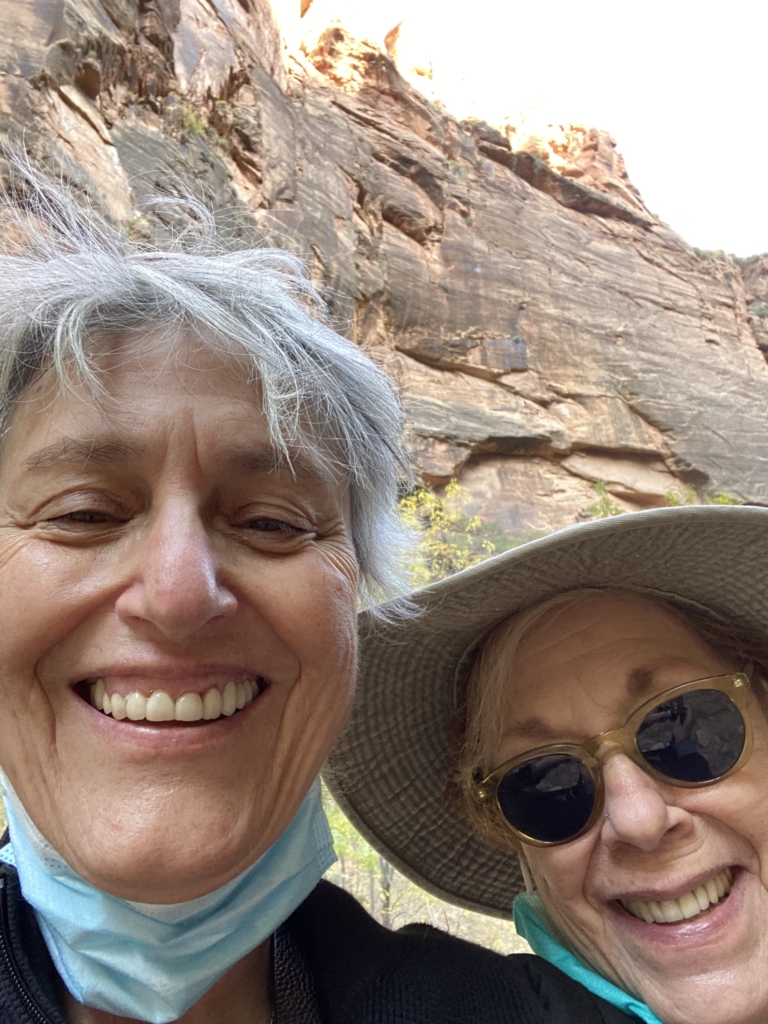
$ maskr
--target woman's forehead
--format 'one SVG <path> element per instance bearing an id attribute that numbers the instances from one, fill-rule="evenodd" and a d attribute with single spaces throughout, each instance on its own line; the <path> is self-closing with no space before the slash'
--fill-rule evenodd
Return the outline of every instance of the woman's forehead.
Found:
<path id="1" fill-rule="evenodd" d="M 18 400 L 11 420 L 30 406 L 38 414 L 68 405 L 71 411 L 81 406 L 96 412 L 118 416 L 121 408 L 133 405 L 156 392 L 185 393 L 192 397 L 204 398 L 210 395 L 237 398 L 248 403 L 260 413 L 262 405 L 259 383 L 241 354 L 188 333 L 163 331 L 153 334 L 96 337 L 88 346 L 88 368 L 82 375 L 73 367 L 61 372 L 52 366 L 44 370 Z"/>
<path id="2" fill-rule="evenodd" d="M 556 607 L 536 621 L 519 643 L 514 660 L 518 669 L 559 665 L 576 668 L 583 664 L 603 663 L 607 664 L 631 662 L 640 655 L 652 656 L 653 652 L 689 647 L 704 648 L 704 644 L 684 623 L 680 616 L 671 608 L 650 596 L 622 591 L 607 591 L 601 594 L 586 595 L 565 606 Z M 641 664 L 632 668 L 641 669 Z"/>
<path id="3" fill-rule="evenodd" d="M 301 485 L 338 486 L 344 482 L 326 458 L 306 444 L 297 450 L 275 444 L 256 389 L 227 363 L 213 358 L 205 367 L 198 362 L 167 359 L 157 350 L 149 354 L 137 352 L 114 364 L 104 378 L 104 394 L 93 395 L 84 387 L 63 388 L 52 373 L 18 404 L 4 439 L 1 467 L 14 473 L 38 473 L 77 465 L 118 469 L 162 464 L 170 449 L 186 450 L 190 459 L 242 480 L 255 474 L 277 474 Z"/>
<path id="4" fill-rule="evenodd" d="M 35 454 L 25 451 L 24 460 L 36 462 L 77 458 L 81 448 L 91 446 L 90 459 L 98 461 L 103 454 L 118 461 L 135 461 L 156 448 L 161 436 L 175 430 L 204 429 L 207 421 L 224 416 L 250 428 L 249 433 L 267 434 L 265 419 L 257 396 L 227 368 L 184 366 L 170 359 L 163 363 L 158 352 L 145 360 L 130 356 L 100 375 L 98 392 L 80 383 L 61 384 L 51 372 L 16 405 L 4 443 L 5 455 L 13 455 L 21 449 L 35 449 Z"/>
<path id="5" fill-rule="evenodd" d="M 642 595 L 608 593 L 584 598 L 541 618 L 523 640 L 511 662 L 505 698 L 505 738 L 516 736 L 544 742 L 571 726 L 578 732 L 598 731 L 619 725 L 623 717 L 656 692 L 721 670 L 719 659 L 681 620 L 672 610 Z"/>

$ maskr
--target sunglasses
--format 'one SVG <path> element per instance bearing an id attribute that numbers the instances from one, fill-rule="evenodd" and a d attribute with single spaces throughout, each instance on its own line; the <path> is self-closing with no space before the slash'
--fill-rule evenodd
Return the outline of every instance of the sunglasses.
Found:
<path id="1" fill-rule="evenodd" d="M 522 842 L 534 846 L 553 846 L 569 842 L 588 832 L 602 811 L 605 790 L 601 768 L 596 756 L 601 746 L 616 745 L 640 768 L 663 783 L 690 788 L 707 786 L 722 780 L 739 770 L 751 755 L 752 732 L 745 708 L 754 667 L 749 663 L 742 672 L 692 681 L 658 694 L 638 707 L 620 728 L 597 735 L 582 744 L 558 743 L 535 748 L 504 763 L 476 785 L 476 798 L 491 809 L 494 816 Z"/>

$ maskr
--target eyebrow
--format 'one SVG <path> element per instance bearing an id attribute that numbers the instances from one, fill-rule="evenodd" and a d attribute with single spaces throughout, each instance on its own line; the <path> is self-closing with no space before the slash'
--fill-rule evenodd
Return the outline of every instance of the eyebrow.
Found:
<path id="1" fill-rule="evenodd" d="M 534 737 L 544 740 L 557 739 L 562 738 L 563 732 L 561 729 L 556 729 L 551 727 L 542 719 L 536 716 L 533 716 L 520 722 L 514 723 L 510 728 L 503 730 L 503 738 L 515 737 L 530 738 Z"/>
<path id="2" fill-rule="evenodd" d="M 505 739 L 510 737 L 537 738 L 545 741 L 562 739 L 564 733 L 562 729 L 553 728 L 542 719 L 537 716 L 532 716 L 522 721 L 514 724 L 508 729 L 504 730 L 503 735 Z M 629 673 L 625 685 L 628 694 L 634 701 L 638 701 L 652 689 L 654 682 L 654 671 L 647 668 L 636 668 Z"/>
<path id="3" fill-rule="evenodd" d="M 148 446 L 119 437 L 102 438 L 64 438 L 28 456 L 23 463 L 24 468 L 35 470 L 69 464 L 105 466 L 123 465 L 147 457 L 150 450 Z M 292 454 L 288 456 L 271 448 L 242 447 L 228 451 L 222 460 L 224 467 L 235 473 L 247 475 L 272 472 L 288 469 L 295 477 L 317 480 L 326 480 L 327 476 L 314 461 L 302 455 Z"/>
<path id="4" fill-rule="evenodd" d="M 629 694 L 633 698 L 638 699 L 646 695 L 652 687 L 654 682 L 654 672 L 646 668 L 636 668 L 631 671 L 626 682 L 626 687 Z"/>
<path id="5" fill-rule="evenodd" d="M 43 469 L 59 464 L 75 463 L 80 464 L 93 464 L 102 466 L 120 464 L 138 460 L 147 454 L 146 446 L 119 438 L 89 439 L 64 438 L 35 452 L 24 460 L 23 467 L 30 469 Z"/>
<path id="6" fill-rule="evenodd" d="M 271 473 L 280 470 L 288 470 L 293 476 L 323 481 L 328 479 L 328 474 L 323 473 L 316 462 L 305 456 L 295 453 L 286 454 L 271 448 L 246 448 L 230 450 L 224 458 L 224 465 L 235 472 L 245 474 Z"/>

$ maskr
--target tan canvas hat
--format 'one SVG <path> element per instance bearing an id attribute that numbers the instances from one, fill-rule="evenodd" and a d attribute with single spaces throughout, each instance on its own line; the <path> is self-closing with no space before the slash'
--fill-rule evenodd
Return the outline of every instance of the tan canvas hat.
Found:
<path id="1" fill-rule="evenodd" d="M 490 629 L 516 611 L 567 590 L 588 587 L 621 587 L 646 591 L 706 609 L 734 621 L 768 631 L 768 509 L 732 506 L 690 506 L 635 513 L 575 526 L 517 548 L 417 592 L 415 598 L 422 614 L 408 621 L 372 625 L 370 614 L 361 615 L 361 663 L 358 692 L 351 722 L 331 758 L 326 778 L 336 799 L 358 829 L 398 870 L 433 894 L 467 908 L 505 917 L 511 916 L 513 898 L 523 887 L 516 854 L 488 848 L 474 833 L 444 790 L 455 761 L 453 728 L 458 680 L 463 679 L 479 642 Z"/>

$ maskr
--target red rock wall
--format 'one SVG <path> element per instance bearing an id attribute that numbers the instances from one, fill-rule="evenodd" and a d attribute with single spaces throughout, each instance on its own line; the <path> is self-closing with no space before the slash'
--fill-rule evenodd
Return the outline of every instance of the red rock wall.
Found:
<path id="1" fill-rule="evenodd" d="M 476 510 L 516 536 L 565 525 L 586 514 L 598 478 L 627 509 L 664 504 L 670 491 L 692 482 L 702 493 L 724 489 L 748 501 L 768 504 L 768 368 L 759 347 L 768 350 L 768 265 L 765 257 L 744 263 L 700 257 L 646 210 L 610 137 L 595 130 L 565 126 L 544 139 L 517 139 L 480 124 L 458 124 L 403 81 L 390 57 L 332 27 L 310 54 L 288 57 L 266 0 L 3 0 L 0 10 L 0 129 L 27 128 L 26 143 L 36 156 L 81 182 L 133 231 L 164 229 L 136 218 L 136 198 L 190 179 L 217 210 L 225 230 L 247 241 L 257 237 L 304 254 L 333 311 L 356 341 L 384 359 L 402 385 L 419 464 L 427 482 L 438 484 L 457 474 L 472 493 Z"/>

